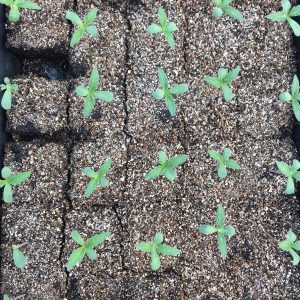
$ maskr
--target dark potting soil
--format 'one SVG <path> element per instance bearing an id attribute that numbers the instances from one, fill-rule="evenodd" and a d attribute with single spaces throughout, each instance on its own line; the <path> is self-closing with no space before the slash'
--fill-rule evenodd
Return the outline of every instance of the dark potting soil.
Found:
<path id="1" fill-rule="evenodd" d="M 25 299 L 102 299 L 298 299 L 300 284 L 299 268 L 292 267 L 290 256 L 278 249 L 277 243 L 284 239 L 289 227 L 300 236 L 300 208 L 297 196 L 283 196 L 285 179 L 274 172 L 276 159 L 290 162 L 297 157 L 295 144 L 299 148 L 299 131 L 289 105 L 274 105 L 280 92 L 289 89 L 295 70 L 295 53 L 291 31 L 287 24 L 270 22 L 263 17 L 269 13 L 280 9 L 280 1 L 234 1 L 234 5 L 245 14 L 245 22 L 241 24 L 225 16 L 216 21 L 211 16 L 212 5 L 210 0 L 92 1 L 66 1 L 36 0 L 46 10 L 39 12 L 23 10 L 21 23 L 7 26 L 7 47 L 19 55 L 23 65 L 19 73 L 2 42 L 0 77 L 11 76 L 21 87 L 13 102 L 13 109 L 7 113 L 7 127 L 3 110 L 0 117 L 3 144 L 7 135 L 7 143 L 3 161 L 12 167 L 13 171 L 30 170 L 34 173 L 26 183 L 15 188 L 13 205 L 2 204 L 1 237 L 1 292 Z M 112 231 L 112 237 L 97 250 L 98 258 L 92 262 L 86 259 L 69 273 L 64 267 L 75 244 L 69 235 L 76 228 L 85 238 L 105 230 Z M 74 94 L 76 85 L 86 84 L 94 64 L 98 66 L 100 77 L 100 88 L 114 92 L 114 101 L 110 103 L 97 102 L 92 116 L 85 121 L 82 116 L 83 99 Z M 224 262 L 218 253 L 215 236 L 203 236 L 197 231 L 200 224 L 214 222 L 217 203 L 223 203 L 228 223 L 236 228 L 237 234 L 228 241 L 228 258 Z M 150 272 L 149 256 L 133 248 L 136 242 L 150 240 L 158 230 L 164 232 L 165 242 L 182 250 L 180 257 L 162 257 L 160 272 Z M 176 97 L 177 115 L 172 118 L 161 101 L 154 100 L 150 94 L 158 87 L 157 67 L 164 67 L 171 84 L 189 83 L 189 93 Z M 82 18 L 94 4 L 99 8 L 99 14 L 95 23 L 100 34 L 93 38 L 87 35 L 72 49 L 68 46 L 74 29 L 64 18 L 67 9 L 74 9 Z M 188 162 L 178 169 L 178 176 L 172 184 L 163 178 L 148 183 L 143 176 L 156 164 L 158 150 L 164 150 L 170 155 L 188 153 Z M 203 82 L 203 76 L 215 74 L 220 67 L 233 68 L 242 65 L 241 74 L 232 86 L 235 94 L 234 102 L 227 104 L 220 93 Z M 98 168 L 108 156 L 113 158 L 113 164 L 108 176 L 111 183 L 108 189 L 97 189 L 89 200 L 82 195 L 89 179 L 81 174 L 84 167 Z M 149 24 L 157 21 L 157 8 L 163 5 L 168 15 L 178 26 L 175 49 L 169 49 L 162 36 L 150 36 L 145 29 Z M 210 148 L 221 149 L 226 146 L 233 150 L 233 157 L 243 166 L 239 172 L 230 172 L 225 180 L 218 180 L 215 166 L 207 152 Z M 29 243 L 22 250 L 28 257 L 28 264 L 23 272 L 14 267 L 11 257 L 11 244 Z M 294 131 L 295 145 L 291 142 Z"/>

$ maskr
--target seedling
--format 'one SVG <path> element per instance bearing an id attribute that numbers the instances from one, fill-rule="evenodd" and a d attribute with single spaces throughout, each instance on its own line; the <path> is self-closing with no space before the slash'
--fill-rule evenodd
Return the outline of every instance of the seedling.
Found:
<path id="1" fill-rule="evenodd" d="M 103 243 L 107 238 L 111 236 L 111 232 L 103 232 L 99 234 L 96 234 L 91 237 L 85 241 L 77 230 L 73 230 L 71 233 L 71 236 L 73 240 L 74 241 L 81 246 L 80 247 L 74 250 L 70 256 L 67 263 L 67 270 L 70 271 L 83 260 L 84 256 L 87 255 L 90 260 L 94 260 L 97 258 L 97 254 L 94 248 L 99 245 Z"/>
<path id="2" fill-rule="evenodd" d="M 300 26 L 297 22 L 292 19 L 294 17 L 300 16 L 300 5 L 299 5 L 292 7 L 292 6 L 289 0 L 282 0 L 281 3 L 282 7 L 282 11 L 277 12 L 273 12 L 266 16 L 266 18 L 273 21 L 282 22 L 287 21 L 296 36 L 300 36 Z"/>
<path id="3" fill-rule="evenodd" d="M 39 10 L 42 8 L 37 4 L 29 1 L 21 0 L 0 0 L 0 4 L 3 4 L 9 7 L 10 7 L 8 18 L 10 22 L 15 23 L 17 23 L 19 20 L 21 15 L 19 9 L 24 9 Z"/>
<path id="4" fill-rule="evenodd" d="M 3 295 L 3 300 L 10 300 L 9 296 L 6 294 Z"/>
<path id="5" fill-rule="evenodd" d="M 291 166 L 282 161 L 276 161 L 276 164 L 280 172 L 286 177 L 287 177 L 287 185 L 284 193 L 287 194 L 291 194 L 295 193 L 295 189 L 294 180 L 299 181 L 300 181 L 300 170 L 299 172 L 300 166 L 300 162 L 297 160 L 293 160 L 293 162 Z"/>
<path id="6" fill-rule="evenodd" d="M 7 77 L 5 77 L 4 80 L 4 84 L 2 84 L 0 85 L 1 91 L 5 91 L 2 98 L 1 103 L 2 108 L 6 110 L 11 109 L 12 97 L 13 93 L 18 91 L 19 90 L 19 86 L 16 84 L 11 83 L 10 79 Z"/>
<path id="7" fill-rule="evenodd" d="M 163 244 L 163 235 L 161 232 L 157 232 L 154 237 L 153 241 L 148 242 L 144 242 L 138 243 L 135 245 L 136 249 L 141 251 L 146 252 L 151 254 L 151 270 L 153 271 L 157 271 L 160 267 L 160 255 L 179 256 L 181 251 L 176 247 L 173 247 L 166 244 Z"/>
<path id="8" fill-rule="evenodd" d="M 188 85 L 186 84 L 179 84 L 172 87 L 169 87 L 168 79 L 166 74 L 162 68 L 158 68 L 158 78 L 160 83 L 161 89 L 156 90 L 152 95 L 156 100 L 160 100 L 164 98 L 165 99 L 165 103 L 172 117 L 176 115 L 176 106 L 175 101 L 173 95 L 182 94 L 188 91 Z"/>
<path id="9" fill-rule="evenodd" d="M 211 225 L 204 224 L 199 226 L 199 232 L 203 234 L 209 235 L 210 234 L 217 233 L 217 237 L 218 247 L 221 254 L 221 257 L 225 259 L 227 255 L 226 237 L 230 237 L 234 235 L 235 235 L 235 230 L 233 226 L 229 225 L 225 226 L 225 217 L 224 210 L 221 204 L 219 204 L 217 209 L 216 222 L 216 227 Z"/>
<path id="10" fill-rule="evenodd" d="M 236 20 L 241 22 L 244 19 L 242 14 L 240 11 L 233 7 L 229 5 L 232 1 L 233 0 L 213 0 L 213 2 L 216 6 L 213 10 L 213 16 L 217 18 L 221 17 L 224 13 Z"/>
<path id="11" fill-rule="evenodd" d="M 85 97 L 84 110 L 83 114 L 84 118 L 88 118 L 91 114 L 94 108 L 96 99 L 107 102 L 111 102 L 113 98 L 113 93 L 106 91 L 99 91 L 97 90 L 99 85 L 99 75 L 97 67 L 94 67 L 92 71 L 91 75 L 89 79 L 88 86 L 77 86 L 75 91 L 77 95 L 84 97 Z"/>
<path id="12" fill-rule="evenodd" d="M 13 198 L 12 191 L 12 186 L 17 185 L 19 185 L 29 178 L 31 176 L 31 172 L 19 172 L 15 174 L 11 174 L 13 173 L 9 167 L 5 167 L 1 170 L 1 174 L 4 179 L 2 181 L 0 178 L 0 188 L 4 187 L 3 198 L 4 202 L 7 203 L 12 203 Z"/>
<path id="13" fill-rule="evenodd" d="M 300 123 L 300 106 L 299 102 L 300 98 L 299 83 L 298 77 L 295 75 L 293 79 L 292 85 L 291 88 L 291 93 L 287 92 L 282 92 L 279 96 L 279 100 L 282 102 L 287 102 L 291 101 L 293 111 L 296 118 Z"/>
<path id="14" fill-rule="evenodd" d="M 233 169 L 234 170 L 238 170 L 240 169 L 240 165 L 234 160 L 228 158 L 232 155 L 232 151 L 228 148 L 225 148 L 221 154 L 215 150 L 209 150 L 209 155 L 218 162 L 218 175 L 220 179 L 224 179 L 227 175 L 227 168 Z"/>
<path id="15" fill-rule="evenodd" d="M 112 162 L 111 158 L 108 158 L 99 169 L 96 173 L 92 168 L 88 167 L 84 168 L 83 173 L 85 175 L 91 178 L 92 178 L 88 184 L 86 189 L 85 192 L 85 197 L 90 197 L 95 190 L 98 185 L 102 187 L 106 187 L 109 185 L 109 181 L 106 177 L 106 175 L 110 169 L 112 164 Z"/>
<path id="16" fill-rule="evenodd" d="M 74 24 L 78 26 L 78 27 L 74 32 L 71 39 L 70 46 L 73 48 L 83 37 L 86 32 L 92 36 L 96 36 L 97 34 L 97 30 L 96 26 L 92 25 L 92 24 L 96 17 L 98 10 L 97 8 L 93 8 L 85 17 L 83 22 L 80 18 L 75 12 L 69 11 L 67 12 L 66 17 L 69 20 Z"/>
<path id="17" fill-rule="evenodd" d="M 292 262 L 294 266 L 298 265 L 300 260 L 300 259 L 299 255 L 295 252 L 296 249 L 296 251 L 300 250 L 300 240 L 296 241 L 297 239 L 296 235 L 295 235 L 291 229 L 290 229 L 287 234 L 287 239 L 278 243 L 278 247 L 284 251 L 289 253 L 292 256 L 293 260 Z"/>
<path id="18" fill-rule="evenodd" d="M 27 259 L 26 257 L 20 249 L 23 246 L 27 244 L 25 243 L 21 245 L 12 245 L 13 259 L 14 263 L 17 268 L 24 269 L 25 265 L 26 267 Z"/>
<path id="19" fill-rule="evenodd" d="M 217 77 L 205 76 L 203 80 L 212 86 L 217 88 L 223 91 L 224 97 L 226 102 L 231 102 L 234 96 L 232 91 L 229 87 L 229 86 L 237 77 L 241 69 L 239 66 L 233 70 L 229 72 L 228 73 L 228 69 L 222 68 L 221 67 L 218 71 L 218 75 Z"/>
<path id="20" fill-rule="evenodd" d="M 158 25 L 154 23 L 150 25 L 147 29 L 149 33 L 154 34 L 160 33 L 164 35 L 166 41 L 171 48 L 175 48 L 175 44 L 173 36 L 173 32 L 177 30 L 177 25 L 173 22 L 169 22 L 166 13 L 164 9 L 160 5 L 158 12 L 158 17 L 160 24 L 161 25 Z"/>
<path id="21" fill-rule="evenodd" d="M 177 155 L 171 158 L 168 158 L 167 154 L 163 151 L 159 151 L 158 155 L 159 159 L 159 165 L 155 167 L 146 174 L 145 179 L 147 180 L 151 180 L 156 178 L 162 175 L 166 176 L 166 177 L 169 181 L 173 181 L 176 178 L 177 174 L 175 168 L 181 165 L 188 159 L 188 155 Z"/>

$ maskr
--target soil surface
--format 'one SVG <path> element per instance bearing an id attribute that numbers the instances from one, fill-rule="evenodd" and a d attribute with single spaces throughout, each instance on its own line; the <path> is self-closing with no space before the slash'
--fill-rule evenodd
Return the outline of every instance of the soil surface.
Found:
<path id="1" fill-rule="evenodd" d="M 226 16 L 216 20 L 212 17 L 212 0 L 142 0 L 62 1 L 40 0 L 43 11 L 23 10 L 20 23 L 7 26 L 7 48 L 19 55 L 23 63 L 21 74 L 12 79 L 21 87 L 13 99 L 12 108 L 7 114 L 7 131 L 11 140 L 6 146 L 4 163 L 16 171 L 32 170 L 32 176 L 22 185 L 14 187 L 14 201 L 10 206 L 2 202 L 1 243 L 1 292 L 20 299 L 42 300 L 123 299 L 181 299 L 185 300 L 206 299 L 234 300 L 239 299 L 298 299 L 300 291 L 299 267 L 292 267 L 290 256 L 276 247 L 290 228 L 300 237 L 300 208 L 297 196 L 284 196 L 285 179 L 276 172 L 275 160 L 290 162 L 298 157 L 292 139 L 294 119 L 290 104 L 277 104 L 279 92 L 288 90 L 296 70 L 295 52 L 292 34 L 288 24 L 271 22 L 265 18 L 266 14 L 280 9 L 280 1 L 236 0 L 231 3 L 245 15 L 245 22 L 239 23 Z M 67 259 L 77 245 L 69 235 L 74 228 L 86 239 L 102 231 L 112 231 L 112 236 L 97 249 L 97 261 L 85 259 L 69 273 L 66 269 Z M 235 226 L 236 235 L 228 240 L 228 256 L 226 260 L 221 259 L 217 246 L 216 236 L 202 236 L 197 229 L 201 223 L 214 224 L 217 204 L 222 202 L 226 215 L 226 223 Z M 76 85 L 86 85 L 94 65 L 98 67 L 100 78 L 99 90 L 113 91 L 114 99 L 109 103 L 97 101 L 92 116 L 83 120 L 83 98 L 75 95 Z M 135 250 L 135 243 L 152 239 L 157 231 L 163 232 L 166 243 L 182 249 L 179 257 L 162 256 L 160 271 L 151 272 L 149 254 Z M 67 9 L 75 10 L 81 18 L 95 5 L 99 10 L 95 24 L 99 33 L 95 38 L 87 35 L 72 49 L 68 46 L 74 29 L 64 18 Z M 165 150 L 169 155 L 188 154 L 189 160 L 178 169 L 178 177 L 171 183 L 162 177 L 153 181 L 144 181 L 144 175 L 157 164 L 159 150 Z M 190 86 L 187 94 L 176 96 L 177 116 L 172 118 L 163 101 L 155 100 L 150 94 L 159 87 L 157 71 L 160 66 L 164 69 L 171 85 L 186 83 Z M 232 69 L 239 65 L 242 71 L 232 85 L 235 96 L 231 103 L 226 103 L 221 93 L 204 82 L 202 77 L 215 75 L 220 67 Z M 158 22 L 157 13 L 160 4 L 164 7 L 171 21 L 177 24 L 175 50 L 169 47 L 162 36 L 147 34 L 147 25 Z M 86 166 L 97 170 L 109 156 L 114 163 L 107 175 L 110 183 L 106 189 L 98 187 L 90 198 L 83 197 L 89 179 L 81 172 Z M 243 166 L 240 171 L 230 171 L 225 180 L 217 178 L 217 167 L 208 154 L 209 149 L 221 150 L 228 146 L 233 152 L 233 158 Z M 13 265 L 11 245 L 26 243 L 22 248 L 29 262 L 22 272 Z"/>

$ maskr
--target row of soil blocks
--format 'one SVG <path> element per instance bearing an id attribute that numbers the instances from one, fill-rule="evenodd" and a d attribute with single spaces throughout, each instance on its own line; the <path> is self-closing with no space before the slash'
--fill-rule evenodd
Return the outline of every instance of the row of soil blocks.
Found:
<path id="1" fill-rule="evenodd" d="M 294 51 L 289 25 L 267 21 L 264 16 L 281 7 L 272 1 L 235 1 L 235 5 L 244 15 L 246 21 L 239 23 L 225 16 L 215 21 L 211 15 L 212 5 L 210 0 L 166 1 L 63 1 L 35 1 L 45 8 L 42 13 L 24 11 L 22 21 L 16 25 L 8 25 L 7 46 L 26 58 L 24 65 L 27 71 L 14 79 L 20 88 L 7 115 L 7 129 L 14 141 L 6 146 L 5 161 L 15 171 L 30 170 L 34 173 L 27 182 L 14 189 L 13 205 L 2 205 L 1 273 L 2 277 L 1 291 L 14 296 L 25 295 L 25 299 L 258 299 L 297 299 L 299 292 L 299 275 L 290 263 L 290 257 L 276 248 L 290 227 L 299 234 L 299 204 L 295 196 L 283 196 L 284 178 L 276 173 L 275 160 L 290 162 L 297 155 L 290 139 L 294 115 L 288 105 L 274 105 L 280 92 L 288 90 L 295 71 Z M 74 228 L 86 238 L 103 231 L 111 231 L 112 235 L 97 251 L 97 261 L 86 259 L 69 273 L 65 267 L 69 256 L 76 245 L 69 235 Z M 228 259 L 220 259 L 215 236 L 203 236 L 198 231 L 199 224 L 214 223 L 217 203 L 224 204 L 228 224 L 236 228 L 237 234 L 228 241 Z M 99 89 L 112 91 L 115 97 L 111 103 L 96 102 L 94 111 L 88 119 L 83 118 L 83 99 L 75 94 L 76 85 L 86 85 L 93 66 L 98 66 L 100 77 Z M 149 254 L 135 250 L 135 242 L 150 241 L 158 230 L 164 233 L 165 242 L 182 250 L 180 257 L 161 256 L 161 270 L 151 273 Z M 178 169 L 178 176 L 172 183 L 163 178 L 145 182 L 144 175 L 156 164 L 159 150 L 167 151 L 168 155 L 189 154 L 188 162 Z M 99 10 L 95 24 L 99 33 L 95 38 L 87 35 L 72 49 L 68 46 L 74 29 L 65 19 L 66 10 L 75 10 L 82 18 L 95 5 Z M 172 118 L 163 101 L 154 100 L 151 94 L 159 86 L 157 73 L 159 66 L 165 70 L 171 85 L 189 83 L 189 92 L 176 97 L 177 115 Z M 225 103 L 221 93 L 204 83 L 203 76 L 215 75 L 220 67 L 232 69 L 239 65 L 242 71 L 232 86 L 235 94 L 232 103 Z M 31 58 L 41 59 L 50 54 L 68 58 L 68 73 L 62 80 L 53 80 L 33 72 L 36 65 Z M 146 27 L 157 20 L 157 10 L 161 4 L 171 20 L 177 24 L 178 30 L 175 34 L 176 48 L 171 50 L 161 35 L 151 36 Z M 89 178 L 81 173 L 85 167 L 99 168 L 108 157 L 112 157 L 112 168 L 107 176 L 111 184 L 106 189 L 98 187 L 90 198 L 83 197 Z M 240 171 L 232 172 L 223 180 L 218 179 L 216 167 L 207 152 L 212 148 L 219 150 L 228 146 L 242 167 Z M 12 265 L 11 244 L 29 243 L 23 248 L 29 262 L 24 271 L 19 271 Z M 43 26 L 48 28 L 47 34 L 38 29 Z"/>

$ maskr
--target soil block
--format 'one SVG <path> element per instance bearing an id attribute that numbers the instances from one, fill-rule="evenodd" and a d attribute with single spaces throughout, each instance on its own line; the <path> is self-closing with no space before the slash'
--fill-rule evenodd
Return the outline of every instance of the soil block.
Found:
<path id="1" fill-rule="evenodd" d="M 99 89 L 97 90 L 109 91 L 113 93 L 113 98 L 112 102 L 107 102 L 96 100 L 94 109 L 92 113 L 88 118 L 84 118 L 83 115 L 85 98 L 78 96 L 75 92 L 76 87 L 80 85 L 88 86 L 88 79 L 81 77 L 72 84 L 71 94 L 69 100 L 69 109 L 70 127 L 76 138 L 83 139 L 93 140 L 106 137 L 106 138 L 118 135 L 123 132 L 124 125 L 126 116 L 124 107 L 125 96 L 123 86 L 112 84 L 103 74 L 99 73 L 100 80 Z"/>
<path id="2" fill-rule="evenodd" d="M 126 148 L 124 135 L 118 135 L 108 140 L 100 139 L 93 142 L 86 142 L 77 144 L 74 148 L 71 160 L 71 185 L 70 198 L 75 208 L 76 207 L 95 205 L 113 205 L 122 202 L 125 181 L 126 165 Z M 98 171 L 101 166 L 109 156 L 112 160 L 112 165 L 111 169 L 107 174 L 107 178 L 110 182 L 109 187 L 104 188 L 99 186 L 98 185 L 94 192 L 89 198 L 84 197 L 84 193 L 88 184 L 91 179 L 82 173 L 85 167 L 91 167 L 94 171 Z"/>
<path id="3" fill-rule="evenodd" d="M 22 9 L 20 21 L 16 24 L 10 23 L 7 18 L 7 47 L 18 54 L 30 56 L 48 55 L 53 56 L 58 55 L 62 56 L 68 49 L 70 39 L 69 36 L 70 26 L 65 17 L 67 10 L 72 10 L 74 2 L 70 0 L 63 0 L 59 1 L 49 0 L 45 1 L 41 0 L 35 0 L 34 2 L 40 5 L 42 9 L 40 10 L 36 10 Z"/>
<path id="4" fill-rule="evenodd" d="M 14 203 L 10 205 L 7 204 L 2 206 L 2 223 L 1 228 L 2 232 L 1 243 L 1 265 L 2 291 L 13 297 L 20 297 L 20 299 L 30 299 L 34 300 L 45 299 L 53 300 L 62 299 L 66 292 L 66 274 L 62 268 L 60 260 L 60 253 L 62 245 L 63 228 L 62 209 L 58 208 L 45 209 L 43 205 L 24 203 L 20 206 L 16 207 Z M 20 248 L 27 258 L 27 264 L 23 270 L 17 269 L 13 262 L 11 244 L 20 245 L 24 243 L 28 243 Z"/>
<path id="5" fill-rule="evenodd" d="M 12 134 L 16 141 L 24 138 L 30 138 L 45 135 L 49 137 L 53 136 L 55 134 L 62 134 L 67 128 L 67 105 L 68 83 L 65 81 L 57 81 L 45 79 L 46 78 L 31 76 L 33 77 L 22 77 L 13 79 L 13 83 L 19 84 L 19 91 L 13 94 L 12 101 L 12 108 L 6 112 L 8 121 L 7 131 Z"/>
<path id="6" fill-rule="evenodd" d="M 127 28 L 127 23 L 125 11 L 126 2 L 118 1 L 115 7 L 108 4 L 113 1 L 93 1 L 93 5 L 89 0 L 77 1 L 76 13 L 83 19 L 88 12 L 94 7 L 98 7 L 98 14 L 93 24 L 97 27 L 98 33 L 96 37 L 93 37 L 87 34 L 69 51 L 69 56 L 71 71 L 77 76 L 83 76 L 88 74 L 92 69 L 94 65 L 98 66 L 100 74 L 105 74 L 109 80 L 113 83 L 119 82 L 123 83 L 125 75 L 126 63 L 126 54 L 125 35 Z M 74 31 L 73 27 L 72 35 Z"/>
<path id="7" fill-rule="evenodd" d="M 84 239 L 90 238 L 93 235 L 105 231 L 109 231 L 113 234 L 102 245 L 95 247 L 98 256 L 96 260 L 92 261 L 85 257 L 81 263 L 72 269 L 69 275 L 69 284 L 68 288 L 73 296 L 69 299 L 106 299 L 104 295 L 110 292 L 109 289 L 116 290 L 115 282 L 118 282 L 118 274 L 122 271 L 121 240 L 121 230 L 119 221 L 117 216 L 113 209 L 98 205 L 96 206 L 91 206 L 87 209 L 83 209 L 79 210 L 75 209 L 69 212 L 66 217 L 66 242 L 64 250 L 64 264 L 66 265 L 68 258 L 72 252 L 78 245 L 71 239 L 70 235 L 72 230 L 78 230 Z M 102 288 L 105 285 L 106 287 L 103 291 Z"/>
<path id="8" fill-rule="evenodd" d="M 66 206 L 65 196 L 68 176 L 67 153 L 64 146 L 52 143 L 44 144 L 37 141 L 30 143 L 25 142 L 15 143 L 7 143 L 5 151 L 5 157 L 4 164 L 12 169 L 13 172 L 32 171 L 30 178 L 20 185 L 13 186 L 13 205 L 18 207 L 24 205 L 25 203 L 32 206 L 39 205 L 43 206 L 45 208 L 52 209 Z"/>

